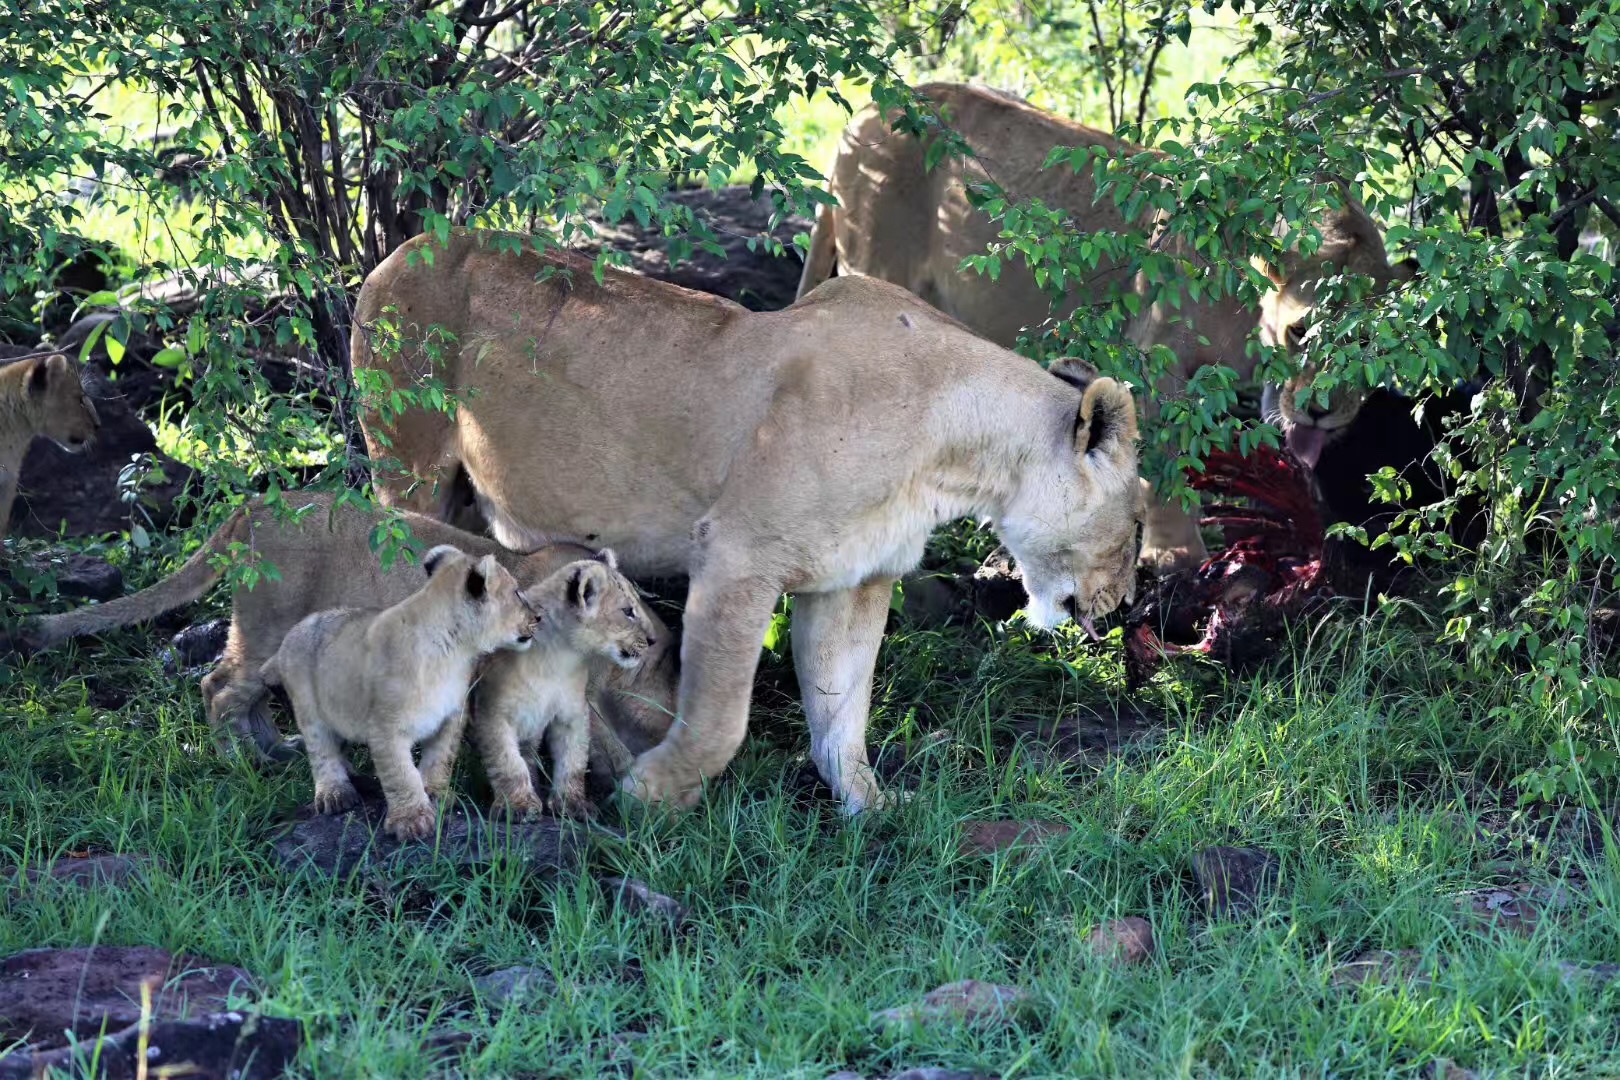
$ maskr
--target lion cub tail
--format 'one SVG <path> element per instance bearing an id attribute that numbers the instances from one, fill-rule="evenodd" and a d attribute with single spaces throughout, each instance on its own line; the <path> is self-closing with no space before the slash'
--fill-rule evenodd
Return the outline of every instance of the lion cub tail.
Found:
<path id="1" fill-rule="evenodd" d="M 147 621 L 200 599 L 222 577 L 222 571 L 213 564 L 214 557 L 225 554 L 232 542 L 247 539 L 247 511 L 238 509 L 176 572 L 140 592 L 113 600 L 31 620 L 22 627 L 19 642 L 24 651 L 33 652 L 52 647 L 69 639 L 90 635 Z"/>
<path id="2" fill-rule="evenodd" d="M 809 251 L 806 258 L 795 300 L 802 300 L 809 292 L 832 276 L 836 266 L 837 251 L 836 242 L 836 207 L 825 204 L 820 207 L 811 234 Z"/>

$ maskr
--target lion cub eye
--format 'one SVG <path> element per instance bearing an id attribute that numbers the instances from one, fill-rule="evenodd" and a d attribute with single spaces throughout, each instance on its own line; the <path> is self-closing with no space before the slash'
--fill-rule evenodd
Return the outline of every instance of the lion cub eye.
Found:
<path id="1" fill-rule="evenodd" d="M 626 607 L 624 610 L 624 615 L 632 621 L 637 621 L 637 615 L 634 607 Z"/>

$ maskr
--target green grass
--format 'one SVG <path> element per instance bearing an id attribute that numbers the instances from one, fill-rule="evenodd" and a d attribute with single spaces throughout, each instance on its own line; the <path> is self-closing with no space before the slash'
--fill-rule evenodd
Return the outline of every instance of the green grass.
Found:
<path id="1" fill-rule="evenodd" d="M 300 1066 L 312 1076 L 591 1076 L 610 1071 L 615 1034 L 632 1030 L 637 1077 L 822 1077 L 844 1066 L 878 1077 L 908 1066 L 943 1064 L 1007 1076 L 1413 1076 L 1438 1056 L 1496 1076 L 1614 1076 L 1620 991 L 1564 986 L 1555 961 L 1620 961 L 1619 881 L 1612 861 L 1572 853 L 1569 815 L 1514 813 L 1502 779 L 1539 758 L 1548 727 L 1507 674 L 1491 685 L 1464 682 L 1409 611 L 1360 620 L 1336 616 L 1268 674 L 1230 683 L 1211 667 L 1183 666 L 1127 699 L 1116 649 L 989 628 L 894 631 L 881 657 L 876 736 L 915 749 L 904 782 L 916 792 L 901 811 L 847 825 L 800 776 L 808 743 L 796 707 L 763 679 L 748 747 L 700 809 L 684 816 L 610 812 L 628 838 L 593 840 L 592 872 L 630 874 L 692 906 L 685 935 L 611 909 L 588 878 L 542 887 L 506 865 L 466 878 L 432 868 L 385 891 L 362 882 L 312 883 L 279 871 L 268 858 L 267 830 L 311 795 L 303 764 L 266 775 L 212 757 L 194 682 L 163 675 L 156 657 L 163 635 L 130 633 L 32 660 L 0 692 L 0 859 L 31 862 L 85 847 L 157 854 L 164 867 L 126 893 L 24 888 L 0 914 L 0 954 L 41 945 L 152 944 L 242 966 L 264 977 L 268 1011 L 306 1019 L 311 1037 Z M 867 1017 L 948 981 L 972 977 L 1018 984 L 1035 993 L 1037 1008 L 1012 1032 L 878 1032 Z M 1190 856 L 1217 843 L 1261 845 L 1283 860 L 1283 884 L 1257 916 L 1209 921 L 1190 887 Z M 1013 739 L 1020 722 L 1124 705 L 1164 719 L 1117 755 L 1069 765 L 1040 760 Z M 1585 879 L 1571 912 L 1524 939 L 1487 928 L 1456 912 L 1448 894 L 1485 883 Z M 1031 861 L 962 857 L 955 847 L 962 822 L 1001 817 L 1056 819 L 1074 830 Z M 1333 966 L 1367 949 L 1419 948 L 1436 976 L 1432 985 L 1330 989 Z M 1128 914 L 1152 920 L 1162 955 L 1149 967 L 1118 971 L 1091 958 L 1084 937 L 1100 921 Z M 555 996 L 493 1016 L 470 993 L 471 975 L 514 964 L 545 965 L 563 987 Z M 472 1045 L 436 1063 L 423 1044 L 432 1029 L 471 1033 Z M 94 704 L 116 690 L 131 697 L 115 712 Z M 1484 713 L 1506 704 L 1515 720 L 1486 725 Z"/>

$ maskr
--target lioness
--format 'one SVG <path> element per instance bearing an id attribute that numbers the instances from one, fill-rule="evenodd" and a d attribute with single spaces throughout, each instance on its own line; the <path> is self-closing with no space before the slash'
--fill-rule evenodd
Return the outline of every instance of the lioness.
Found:
<path id="1" fill-rule="evenodd" d="M 268 757 L 290 757 L 269 714 L 267 694 L 258 673 L 292 626 L 314 611 L 342 607 L 386 607 L 412 594 L 426 578 L 418 561 L 401 556 L 385 572 L 368 539 L 382 517 L 320 492 L 295 492 L 283 496 L 299 517 L 290 521 L 260 502 L 235 514 L 175 573 L 137 594 L 36 619 L 22 629 L 21 645 L 38 650 L 70 639 L 143 622 L 202 598 L 219 580 L 233 545 L 243 545 L 255 560 L 273 564 L 277 575 L 234 590 L 232 618 L 224 656 L 201 684 L 207 715 L 222 745 L 233 733 L 243 744 Z M 663 738 L 674 715 L 676 654 L 671 648 L 672 635 L 652 610 L 640 604 L 637 614 L 657 641 L 635 671 L 598 666 L 591 675 L 591 704 L 606 724 L 593 724 L 594 766 L 622 776 L 633 752 L 641 752 Z M 524 585 L 542 580 L 559 567 L 592 554 L 591 549 L 565 544 L 548 545 L 527 555 L 514 554 L 489 539 L 462 532 L 433 518 L 406 512 L 402 517 L 416 543 L 425 546 L 450 544 L 474 556 L 493 555 Z"/>
<path id="2" fill-rule="evenodd" d="M 783 311 L 756 314 L 726 300 L 609 269 L 600 285 L 582 258 L 499 251 L 488 234 L 456 230 L 443 247 L 423 236 L 404 244 L 370 274 L 357 300 L 353 363 L 406 386 L 431 374 L 459 398 L 456 414 L 412 408 L 388 423 L 373 412 L 362 419 L 382 498 L 441 514 L 462 480 L 470 484 L 496 537 L 511 547 L 565 538 L 612 546 L 631 575 L 684 574 L 691 579 L 682 635 L 679 721 L 664 741 L 638 758 L 623 786 L 641 799 L 690 801 L 731 760 L 746 732 L 753 676 L 768 620 L 781 592 L 794 593 L 793 646 L 816 765 L 851 813 L 880 802 L 864 744 L 873 672 L 894 578 L 917 564 L 933 527 L 966 515 L 988 518 L 1023 566 L 1032 620 L 1043 626 L 1111 611 L 1134 586 L 1138 515 L 1135 407 L 1125 387 L 1103 378 L 1080 387 L 974 334 L 898 287 L 868 277 L 839 278 Z M 385 318 L 400 335 L 395 348 L 373 350 L 371 329 Z"/>
<path id="3" fill-rule="evenodd" d="M 590 743 L 586 684 L 592 661 L 598 657 L 628 669 L 638 666 L 646 650 L 657 643 L 640 613 L 634 586 L 618 572 L 613 551 L 604 548 L 594 558 L 571 563 L 522 591 L 524 602 L 538 616 L 533 645 L 522 653 L 493 658 L 473 691 L 469 733 L 479 750 L 498 802 L 510 813 L 523 814 L 541 810 L 527 762 L 534 758 L 541 738 L 546 738 L 552 757 L 551 794 L 545 807 L 555 814 L 582 817 L 595 813 L 585 796 L 584 775 Z"/>
<path id="4" fill-rule="evenodd" d="M 836 271 L 874 276 L 903 286 L 992 340 L 1011 348 L 1023 329 L 1038 327 L 1053 311 L 1048 295 L 1021 260 L 1007 260 L 998 280 L 959 268 L 964 257 L 982 253 L 997 240 L 1000 226 L 968 203 L 968 185 L 992 179 L 1015 199 L 1035 198 L 1067 214 L 1081 231 L 1124 231 L 1129 225 L 1113 201 L 1097 201 L 1091 172 L 1041 168 L 1053 147 L 1133 148 L 1097 130 L 1054 116 L 1005 93 L 974 86 L 934 83 L 916 89 L 973 148 L 976 158 L 945 158 L 928 171 L 925 140 L 893 131 L 874 105 L 856 115 L 844 133 L 829 178 L 839 206 L 821 208 L 798 290 L 802 298 Z M 1293 254 L 1267 272 L 1277 286 L 1258 312 L 1262 341 L 1294 349 L 1314 307 L 1319 278 L 1348 271 L 1386 282 L 1411 277 L 1411 263 L 1390 266 L 1380 230 L 1360 206 L 1352 202 L 1316 224 L 1324 243 L 1309 259 Z M 1159 394 L 1173 393 L 1199 366 L 1225 362 L 1247 379 L 1256 363 L 1244 348 L 1258 315 L 1233 300 L 1199 300 L 1183 294 L 1179 308 L 1162 302 L 1144 308 L 1127 333 L 1138 346 L 1166 345 L 1180 360 L 1174 384 L 1158 387 Z M 1307 373 L 1282 389 L 1267 388 L 1266 407 L 1296 454 L 1311 464 L 1324 442 L 1348 426 L 1360 405 L 1358 395 L 1338 393 L 1325 408 L 1296 400 L 1314 376 Z M 1165 569 L 1197 566 L 1206 554 L 1194 520 L 1174 505 L 1154 505 L 1148 516 L 1142 558 Z M 1100 285 L 1094 280 L 1079 288 L 1063 315 Z M 1144 416 L 1157 415 L 1157 395 L 1147 395 Z"/>
<path id="5" fill-rule="evenodd" d="M 77 365 L 63 353 L 53 353 L 17 359 L 0 366 L 0 540 L 6 537 L 19 476 L 29 446 L 35 437 L 44 437 L 73 452 L 81 451 L 91 442 L 100 426 L 100 419 L 82 385 Z"/>
<path id="6" fill-rule="evenodd" d="M 319 813 L 338 813 L 358 803 L 340 742 L 362 743 L 368 747 L 388 806 L 385 827 L 400 839 L 420 838 L 433 830 L 433 812 L 429 800 L 446 792 L 465 722 L 467 697 L 477 661 L 496 650 L 526 650 L 532 643 L 536 620 L 511 574 L 490 554 L 475 561 L 448 544 L 431 549 L 421 562 L 429 580 L 404 601 L 382 610 L 340 609 L 315 612 L 297 623 L 259 673 L 266 686 L 283 686 L 288 693 L 314 776 L 314 806 Z M 423 745 L 420 771 L 411 756 L 416 744 Z"/>

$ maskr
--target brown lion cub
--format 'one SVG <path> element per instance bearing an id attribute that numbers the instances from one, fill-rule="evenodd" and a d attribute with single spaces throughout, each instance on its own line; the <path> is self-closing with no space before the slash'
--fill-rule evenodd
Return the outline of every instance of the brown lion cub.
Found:
<path id="1" fill-rule="evenodd" d="M 18 479 L 29 445 L 35 437 L 44 437 L 73 452 L 81 451 L 91 442 L 100 425 L 98 414 L 82 386 L 77 365 L 64 354 L 58 353 L 22 358 L 0 366 L 0 540 L 6 536 Z"/>
<path id="2" fill-rule="evenodd" d="M 493 659 L 473 693 L 471 735 L 479 750 L 498 802 L 514 815 L 541 810 L 526 761 L 534 759 L 540 739 L 546 736 L 552 759 L 552 792 L 544 807 L 555 814 L 587 818 L 596 810 L 585 797 L 584 778 L 589 748 L 590 726 L 586 690 L 593 663 L 607 662 L 629 670 L 636 667 L 656 641 L 644 616 L 634 586 L 619 572 L 613 551 L 604 548 L 595 557 L 566 565 L 523 591 L 523 599 L 539 620 L 532 648 L 522 654 Z"/>
<path id="3" fill-rule="evenodd" d="M 448 783 L 465 720 L 465 701 L 478 659 L 499 649 L 522 650 L 531 645 L 536 623 L 511 574 L 490 554 L 476 562 L 452 545 L 439 545 L 423 557 L 429 581 L 401 603 L 380 611 L 338 609 L 316 612 L 296 624 L 260 673 L 267 686 L 285 686 L 310 760 L 318 813 L 338 813 L 358 802 L 339 739 L 368 745 L 387 803 L 386 828 L 402 840 L 430 835 L 435 821 L 428 794 L 441 795 Z M 420 773 L 412 760 L 412 747 L 424 743 Z"/>

